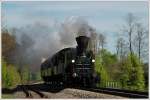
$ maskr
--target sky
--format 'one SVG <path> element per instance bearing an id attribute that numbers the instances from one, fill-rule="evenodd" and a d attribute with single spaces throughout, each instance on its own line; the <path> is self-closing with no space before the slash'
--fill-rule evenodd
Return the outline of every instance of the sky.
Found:
<path id="1" fill-rule="evenodd" d="M 127 1 L 123 2 L 119 1 L 113 2 L 105 2 L 99 1 L 95 2 L 89 1 L 85 2 L 79 1 L 81 2 L 67 2 L 69 1 L 63 2 L 57 2 L 59 1 L 54 2 L 50 1 L 44 2 L 33 2 L 29 1 L 19 2 L 15 1 L 11 2 L 10 1 L 9 1 L 2 2 L 2 25 L 4 25 L 10 28 L 15 27 L 19 28 L 38 21 L 47 23 L 52 26 L 55 23 L 62 23 L 71 17 L 77 16 L 81 17 L 86 20 L 89 24 L 90 25 L 95 28 L 98 33 L 102 33 L 106 35 L 106 39 L 107 44 L 106 48 L 108 48 L 111 52 L 115 52 L 115 48 L 116 36 L 120 29 L 122 24 L 124 23 L 124 19 L 125 17 L 128 13 L 132 13 L 140 18 L 143 24 L 147 27 L 148 27 L 148 2 L 142 1 L 135 2 Z"/>

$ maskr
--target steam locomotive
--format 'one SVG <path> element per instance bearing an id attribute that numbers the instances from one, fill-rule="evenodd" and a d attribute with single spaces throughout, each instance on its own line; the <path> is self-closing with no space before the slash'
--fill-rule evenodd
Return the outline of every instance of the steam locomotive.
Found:
<path id="1" fill-rule="evenodd" d="M 94 64 L 95 62 L 94 55 L 92 51 L 87 49 L 88 43 L 90 38 L 85 36 L 78 36 L 80 37 L 76 37 L 77 47 L 75 48 L 66 48 L 60 51 L 55 54 L 50 58 L 49 58 L 41 64 L 41 76 L 45 83 L 53 84 L 51 83 L 53 83 L 69 85 L 74 85 L 90 86 L 94 86 L 98 81 L 98 77 L 95 71 Z"/>

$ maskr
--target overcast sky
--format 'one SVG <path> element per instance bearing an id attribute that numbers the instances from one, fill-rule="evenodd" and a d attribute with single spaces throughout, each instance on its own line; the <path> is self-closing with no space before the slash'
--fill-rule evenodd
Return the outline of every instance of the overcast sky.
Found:
<path id="1" fill-rule="evenodd" d="M 93 26 L 98 32 L 104 33 L 106 34 L 107 42 L 107 47 L 110 51 L 115 52 L 115 41 L 116 33 L 119 31 L 120 27 L 124 22 L 124 18 L 129 12 L 135 14 L 135 15 L 140 17 L 144 25 L 148 26 L 148 3 L 146 2 L 131 2 L 125 1 L 127 2 L 102 2 L 98 1 L 100 2 L 2 2 L 2 20 L 3 24 L 7 25 L 7 27 L 20 27 L 33 23 L 37 21 L 42 21 L 47 23 L 52 26 L 54 22 L 62 23 L 63 22 L 69 18 L 73 16 L 79 16 L 83 18 L 88 21 L 89 25 Z"/>

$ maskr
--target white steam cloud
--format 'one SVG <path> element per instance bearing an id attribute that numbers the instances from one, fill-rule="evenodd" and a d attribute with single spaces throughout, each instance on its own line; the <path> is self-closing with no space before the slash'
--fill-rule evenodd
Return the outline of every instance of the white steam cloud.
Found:
<path id="1" fill-rule="evenodd" d="M 41 58 L 47 58 L 53 55 L 53 54 L 66 47 L 75 47 L 76 45 L 75 37 L 80 36 L 86 36 L 90 37 L 92 33 L 92 30 L 94 30 L 88 23 L 88 22 L 80 17 L 71 17 L 67 19 L 62 23 L 57 23 L 54 20 L 53 24 L 48 25 L 50 24 L 43 22 L 34 22 L 34 24 L 31 24 L 19 29 L 15 29 L 15 32 L 14 32 L 18 43 L 20 44 L 24 43 L 27 45 L 25 50 L 22 49 L 22 53 L 24 54 L 24 60 L 29 61 L 31 64 L 33 68 L 30 68 L 34 70 L 40 69 Z M 18 55 L 17 52 L 16 55 Z M 23 41 L 25 42 L 22 42 Z"/>

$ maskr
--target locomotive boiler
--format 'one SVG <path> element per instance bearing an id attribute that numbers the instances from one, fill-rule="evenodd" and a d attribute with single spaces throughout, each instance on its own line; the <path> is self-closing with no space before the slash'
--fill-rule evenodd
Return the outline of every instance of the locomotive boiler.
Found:
<path id="1" fill-rule="evenodd" d="M 50 58 L 49 58 L 41 64 L 41 76 L 45 83 L 55 83 L 59 84 L 60 83 L 66 85 L 75 85 L 90 86 L 94 86 L 98 80 L 97 81 L 98 77 L 95 72 L 95 57 L 92 51 L 88 49 L 87 50 L 89 39 L 91 38 L 84 36 L 83 36 L 76 37 L 76 39 L 77 44 L 76 48 L 66 48 L 62 50 L 61 50 L 55 54 Z"/>

